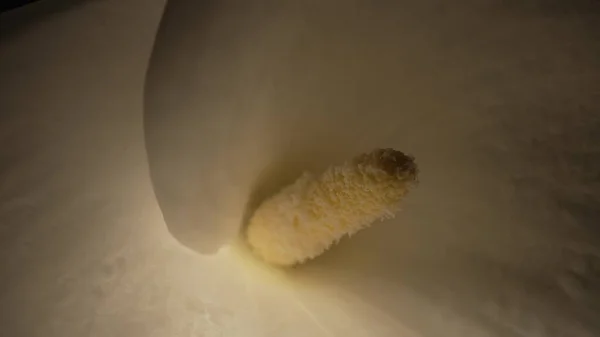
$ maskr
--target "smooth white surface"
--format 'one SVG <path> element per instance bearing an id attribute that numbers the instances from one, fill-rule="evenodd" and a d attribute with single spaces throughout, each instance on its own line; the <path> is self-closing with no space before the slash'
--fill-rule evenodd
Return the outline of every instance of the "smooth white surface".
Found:
<path id="1" fill-rule="evenodd" d="M 597 248 L 598 190 L 597 94 L 599 69 L 594 6 L 585 1 L 570 2 L 565 13 L 553 0 L 525 4 L 464 1 L 457 5 L 346 1 L 345 6 L 288 3 L 254 6 L 232 1 L 216 7 L 201 32 L 183 31 L 186 43 L 201 35 L 208 48 L 202 59 L 189 59 L 171 80 L 162 79 L 179 60 L 165 51 L 146 93 L 157 93 L 156 100 L 144 98 L 145 76 L 164 1 L 106 0 L 83 2 L 12 31 L 3 30 L 0 45 L 1 178 L 0 245 L 0 327 L 10 336 L 568 336 L 591 336 L 597 333 L 599 260 Z M 392 146 L 414 154 L 422 170 L 421 183 L 399 218 L 354 237 L 306 268 L 275 276 L 250 262 L 241 262 L 233 248 L 206 257 L 184 247 L 171 235 L 177 222 L 164 223 L 153 192 L 144 140 L 160 124 L 144 124 L 144 116 L 162 111 L 180 113 L 169 125 L 183 134 L 202 134 L 205 142 L 188 142 L 187 154 L 197 150 L 206 165 L 191 187 L 173 191 L 192 196 L 189 206 L 198 205 L 200 234 L 228 227 L 218 239 L 228 242 L 242 220 L 248 199 L 264 171 L 274 167 L 280 181 L 305 166 L 318 167 L 376 146 Z M 191 168 L 174 159 L 172 176 L 175 181 Z M 147 150 L 160 143 L 168 152 L 179 144 L 157 136 Z M 170 110 L 179 104 L 190 112 Z"/>

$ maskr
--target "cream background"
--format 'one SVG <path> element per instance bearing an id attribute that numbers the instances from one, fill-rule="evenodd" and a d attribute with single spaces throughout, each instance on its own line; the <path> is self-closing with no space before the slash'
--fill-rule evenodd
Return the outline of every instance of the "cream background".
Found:
<path id="1" fill-rule="evenodd" d="M 89 0 L 53 7 L 36 5 L 0 16 L 1 208 L 0 217 L 0 326 L 12 336 L 486 336 L 591 336 L 597 332 L 599 263 L 598 240 L 598 64 L 597 5 L 589 1 L 464 1 L 459 2 L 317 1 L 226 1 L 199 5 L 181 0 L 170 2 L 159 30 L 164 1 Z M 213 254 L 222 243 L 231 243 L 252 204 L 305 169 L 317 169 L 377 146 L 392 146 L 415 155 L 421 168 L 421 184 L 396 220 L 383 223 L 345 242 L 313 264 L 284 276 L 263 275 L 251 262 L 241 262 L 229 247 Z"/>

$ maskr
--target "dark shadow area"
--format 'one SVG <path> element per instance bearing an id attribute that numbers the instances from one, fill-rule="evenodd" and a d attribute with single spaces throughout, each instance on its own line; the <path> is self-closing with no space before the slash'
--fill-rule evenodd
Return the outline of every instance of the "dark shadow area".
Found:
<path id="1" fill-rule="evenodd" d="M 0 13 L 0 38 L 6 39 L 21 32 L 31 26 L 36 24 L 57 13 L 71 10 L 82 3 L 92 1 L 100 1 L 98 0 L 42 0 L 20 1 L 16 0 L 0 3 L 0 9 L 7 12 Z"/>
<path id="2" fill-rule="evenodd" d="M 1 3 L 0 4 L 0 12 L 3 12 L 15 9 L 32 3 L 40 0 L 6 0 Z"/>

